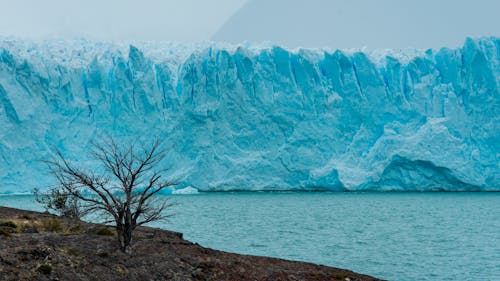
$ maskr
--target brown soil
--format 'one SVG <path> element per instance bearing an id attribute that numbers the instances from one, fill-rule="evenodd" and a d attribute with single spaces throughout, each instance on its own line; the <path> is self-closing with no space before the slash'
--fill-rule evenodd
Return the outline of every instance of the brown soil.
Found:
<path id="1" fill-rule="evenodd" d="M 180 233 L 145 227 L 136 230 L 132 255 L 126 255 L 117 250 L 117 242 L 112 228 L 101 225 L 71 221 L 47 214 L 0 207 L 0 280 L 154 280 L 334 280 L 380 280 L 372 277 L 355 273 L 347 270 L 301 262 L 290 261 L 273 258 L 242 255 L 209 249 L 185 240 Z"/>

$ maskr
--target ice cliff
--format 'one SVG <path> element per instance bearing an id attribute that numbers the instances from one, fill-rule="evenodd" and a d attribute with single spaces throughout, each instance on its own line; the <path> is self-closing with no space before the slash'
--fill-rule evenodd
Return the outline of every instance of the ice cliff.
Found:
<path id="1" fill-rule="evenodd" d="M 162 136 L 170 148 L 169 159 L 174 177 L 181 180 L 181 187 L 191 186 L 200 190 L 455 190 L 500 190 L 500 38 L 467 39 L 463 47 L 458 49 L 387 51 L 288 50 L 277 46 L 257 47 L 248 45 L 232 46 L 210 43 L 193 46 L 139 42 L 130 44 L 93 42 L 83 40 L 35 42 L 8 38 L 0 38 L 0 193 L 23 192 L 51 181 L 39 159 L 47 158 L 51 146 L 59 147 L 75 161 L 86 164 L 85 151 L 91 141 L 105 134 L 118 136 Z"/>

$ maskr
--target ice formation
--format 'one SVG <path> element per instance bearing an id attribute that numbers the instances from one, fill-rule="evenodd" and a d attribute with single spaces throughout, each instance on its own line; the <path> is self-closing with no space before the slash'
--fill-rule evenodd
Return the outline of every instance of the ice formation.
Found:
<path id="1" fill-rule="evenodd" d="M 287 50 L 278 46 L 257 47 L 249 45 L 231 46 L 209 43 L 192 46 L 138 42 L 130 44 L 93 42 L 83 40 L 35 42 L 8 38 L 0 38 L 0 193 L 23 192 L 51 181 L 40 159 L 47 158 L 53 145 L 81 164 L 90 164 L 83 156 L 91 141 L 105 134 L 120 136 L 161 136 L 170 148 L 168 158 L 175 178 L 180 179 L 180 188 L 189 187 L 204 191 L 225 190 L 500 190 L 500 38 L 467 39 L 463 48 L 420 51 L 376 51 Z"/>

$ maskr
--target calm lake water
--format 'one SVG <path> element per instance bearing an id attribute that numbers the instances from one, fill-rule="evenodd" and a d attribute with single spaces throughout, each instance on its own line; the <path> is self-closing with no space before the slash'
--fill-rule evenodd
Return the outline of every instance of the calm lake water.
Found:
<path id="1" fill-rule="evenodd" d="M 184 233 L 186 239 L 211 248 L 246 254 L 270 256 L 312 262 L 344 268 L 390 280 L 500 280 L 500 193 L 274 193 L 264 192 L 260 193 L 204 193 L 196 195 L 186 195 L 170 196 L 177 204 L 171 211 L 176 214 L 169 222 L 154 225 Z M 0 205 L 29 209 L 41 209 L 33 201 L 32 196 L 0 196 Z"/>

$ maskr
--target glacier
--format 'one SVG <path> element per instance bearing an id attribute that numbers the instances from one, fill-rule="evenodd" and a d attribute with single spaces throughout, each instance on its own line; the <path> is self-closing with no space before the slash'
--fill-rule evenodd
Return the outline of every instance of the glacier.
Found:
<path id="1" fill-rule="evenodd" d="M 4 37 L 0 41 L 0 193 L 28 192 L 35 187 L 50 185 L 51 180 L 41 160 L 51 156 L 51 147 L 57 147 L 80 165 L 94 165 L 85 155 L 91 143 L 107 135 L 126 138 L 132 136 L 160 136 L 169 147 L 168 158 L 172 177 L 179 180 L 179 189 L 207 191 L 243 190 L 418 191 L 500 191 L 500 39 L 495 37 L 466 39 L 463 47 L 422 50 L 362 50 L 288 49 L 270 44 L 260 46 L 248 43 L 237 45 L 207 42 L 190 45 L 161 42 L 97 42 L 85 40 L 56 40 L 34 41 Z"/>

